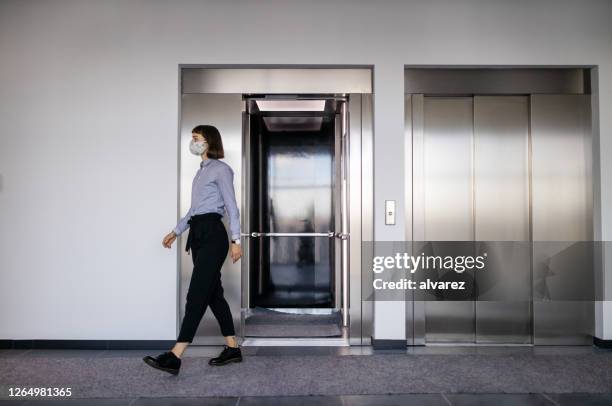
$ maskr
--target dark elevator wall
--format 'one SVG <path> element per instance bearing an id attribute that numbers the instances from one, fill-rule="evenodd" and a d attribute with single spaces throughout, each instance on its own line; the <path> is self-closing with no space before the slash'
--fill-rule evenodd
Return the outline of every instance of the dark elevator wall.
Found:
<path id="1" fill-rule="evenodd" d="M 261 117 L 251 121 L 252 153 L 253 195 L 252 220 L 252 229 L 264 233 L 325 233 L 334 230 L 333 203 L 334 177 L 334 120 L 324 120 L 320 131 L 268 131 Z M 333 308 L 334 254 L 333 239 L 323 236 L 270 236 L 252 239 L 251 287 L 251 307 L 288 308 L 294 307 L 307 308 Z"/>

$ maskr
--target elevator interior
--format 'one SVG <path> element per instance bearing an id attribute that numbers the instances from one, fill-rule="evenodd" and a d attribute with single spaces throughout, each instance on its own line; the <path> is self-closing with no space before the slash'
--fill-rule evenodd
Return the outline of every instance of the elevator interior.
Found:
<path id="1" fill-rule="evenodd" d="M 368 344 L 371 334 L 371 303 L 361 302 L 361 240 L 372 240 L 372 133 L 371 70 L 362 68 L 305 69 L 245 68 L 203 68 L 190 66 L 181 68 L 180 183 L 180 214 L 188 210 L 191 179 L 200 158 L 190 154 L 187 148 L 191 129 L 198 124 L 208 123 L 217 126 L 222 136 L 226 162 L 234 169 L 234 185 L 240 209 L 243 256 L 236 264 L 226 260 L 222 270 L 222 284 L 234 317 L 234 324 L 245 345 L 308 345 L 313 340 L 331 345 Z M 211 311 L 206 311 L 193 343 L 200 344 L 221 344 L 222 338 Z M 183 247 L 180 254 L 179 316 L 181 320 L 192 264 Z"/>
<path id="2" fill-rule="evenodd" d="M 342 336 L 343 291 L 342 276 L 347 270 L 342 263 L 342 243 L 336 239 L 346 233 L 344 198 L 345 171 L 342 165 L 345 161 L 343 144 L 348 132 L 346 125 L 346 95 L 275 95 L 245 95 L 246 109 L 245 146 L 248 158 L 246 166 L 250 175 L 245 184 L 249 211 L 245 218 L 248 230 L 252 230 L 246 241 L 249 253 L 247 283 L 244 335 L 248 337 Z"/>
<path id="3" fill-rule="evenodd" d="M 415 300 L 410 294 L 407 301 L 407 344 L 412 345 L 435 343 L 537 344 L 592 344 L 594 309 L 592 300 L 549 300 L 550 297 L 564 297 L 568 286 L 580 286 L 586 290 L 593 289 L 594 274 L 592 246 L 579 244 L 593 239 L 593 144 L 591 130 L 590 69 L 415 69 L 405 70 L 406 155 L 413 157 L 406 169 L 408 207 L 405 212 L 409 223 L 406 239 L 417 242 L 436 242 L 427 246 L 439 254 L 452 250 L 453 241 L 483 242 L 473 247 L 477 255 L 488 252 L 488 273 L 466 272 L 460 276 L 474 287 L 470 300 Z M 439 272 L 440 280 L 449 276 Z"/>

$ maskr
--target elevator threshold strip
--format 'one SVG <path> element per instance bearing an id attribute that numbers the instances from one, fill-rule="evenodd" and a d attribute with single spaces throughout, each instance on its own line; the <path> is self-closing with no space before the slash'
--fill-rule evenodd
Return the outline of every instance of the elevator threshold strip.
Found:
<path id="1" fill-rule="evenodd" d="M 254 338 L 245 338 L 241 345 L 244 346 L 299 346 L 346 347 L 351 346 L 346 338 L 280 338 L 272 337 L 270 338 L 260 337 Z"/>

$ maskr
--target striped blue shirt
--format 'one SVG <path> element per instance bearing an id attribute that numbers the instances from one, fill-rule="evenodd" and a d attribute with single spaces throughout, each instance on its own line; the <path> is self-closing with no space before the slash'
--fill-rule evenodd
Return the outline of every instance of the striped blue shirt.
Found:
<path id="1" fill-rule="evenodd" d="M 199 214 L 214 212 L 224 215 L 226 209 L 229 216 L 231 239 L 235 240 L 240 238 L 240 222 L 239 211 L 236 201 L 233 183 L 234 172 L 228 164 L 220 160 L 208 158 L 203 160 L 200 164 L 200 168 L 197 172 L 192 183 L 191 206 L 187 214 L 181 219 L 173 230 L 177 236 L 183 233 L 189 226 L 188 221 L 190 217 Z"/>

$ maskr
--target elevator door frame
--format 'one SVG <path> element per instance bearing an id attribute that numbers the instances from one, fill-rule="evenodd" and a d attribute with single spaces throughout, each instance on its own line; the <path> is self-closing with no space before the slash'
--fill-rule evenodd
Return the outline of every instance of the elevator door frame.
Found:
<path id="1" fill-rule="evenodd" d="M 371 195 L 367 188 L 373 186 L 367 175 L 372 166 L 371 153 L 372 149 L 372 99 L 370 94 L 348 94 L 339 98 L 345 100 L 340 113 L 336 115 L 335 153 L 334 212 L 335 236 L 335 278 L 336 284 L 334 309 L 342 309 L 342 323 L 345 333 L 342 339 L 335 344 L 328 339 L 306 339 L 302 338 L 286 339 L 248 339 L 251 342 L 259 344 L 269 342 L 284 345 L 290 341 L 298 345 L 327 341 L 333 345 L 343 342 L 349 345 L 366 345 L 370 344 L 372 314 L 371 303 L 362 301 L 361 294 L 361 241 L 365 238 L 371 239 L 372 231 L 372 223 L 367 219 L 371 209 Z M 260 98 L 245 95 L 242 126 L 243 130 L 242 185 L 252 185 L 247 168 L 251 168 L 250 157 L 247 152 L 251 150 L 250 124 L 251 116 L 247 110 L 247 100 Z M 244 336 L 246 318 L 249 314 L 250 297 L 249 280 L 250 275 L 249 266 L 251 262 L 249 249 L 245 249 L 245 258 L 241 265 L 241 281 L 242 285 L 241 306 L 241 331 Z M 251 207 L 250 193 L 243 193 L 241 210 L 243 214 L 243 241 L 248 244 L 254 230 L 247 230 L 252 213 L 246 208 Z M 300 94 L 301 98 L 309 98 L 309 94 Z M 305 309 L 307 313 L 317 309 Z M 312 98 L 320 97 L 313 94 Z"/>
<path id="2" fill-rule="evenodd" d="M 351 101 L 349 115 L 351 134 L 349 157 L 349 207 L 351 215 L 349 219 L 350 237 L 348 241 L 350 266 L 349 283 L 350 324 L 348 342 L 352 345 L 369 345 L 371 341 L 373 318 L 373 302 L 362 300 L 361 287 L 362 279 L 361 271 L 362 241 L 373 241 L 373 124 L 372 67 L 337 65 L 324 67 L 303 65 L 277 67 L 250 65 L 180 64 L 178 73 L 180 81 L 177 95 L 179 102 L 177 203 L 177 219 L 184 215 L 188 209 L 190 185 L 197 167 L 196 159 L 188 150 L 192 124 L 207 122 L 218 125 L 222 133 L 226 155 L 225 159 L 235 170 L 234 186 L 236 191 L 236 198 L 242 202 L 244 156 L 243 156 L 241 107 L 232 102 L 228 107 L 211 110 L 206 106 L 218 104 L 213 96 L 240 101 L 243 94 L 346 94 Z M 240 267 L 243 259 L 234 263 L 228 260 L 223 266 L 222 273 L 226 296 L 234 315 L 237 336 L 242 336 L 241 315 L 242 284 Z M 177 241 L 177 334 L 182 320 L 186 292 L 192 267 L 189 256 L 184 253 L 186 231 Z M 209 310 L 202 319 L 194 340 L 194 345 L 218 345 L 223 343 L 216 321 Z M 275 345 L 311 345 L 307 342 L 290 340 Z M 241 226 L 244 231 L 244 207 L 241 203 Z"/>

